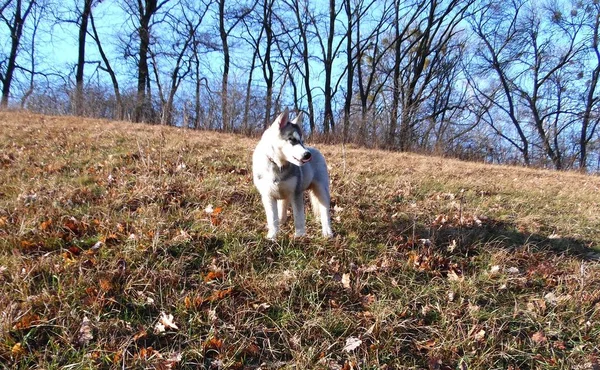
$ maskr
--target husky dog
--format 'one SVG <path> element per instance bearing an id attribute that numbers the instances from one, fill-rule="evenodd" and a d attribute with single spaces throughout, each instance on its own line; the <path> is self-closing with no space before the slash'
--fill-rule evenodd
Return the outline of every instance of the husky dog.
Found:
<path id="1" fill-rule="evenodd" d="M 268 230 L 267 238 L 274 239 L 279 229 L 279 224 L 284 224 L 287 218 L 287 210 L 291 202 L 295 227 L 295 237 L 305 235 L 305 217 L 303 192 L 310 189 L 310 199 L 315 217 L 320 218 L 323 236 L 332 237 L 330 217 L 329 213 L 330 209 L 329 177 L 324 156 L 317 149 L 304 146 L 300 127 L 303 117 L 301 113 L 290 123 L 287 107 L 264 133 L 253 153 L 253 180 L 261 196 L 266 213 Z"/>

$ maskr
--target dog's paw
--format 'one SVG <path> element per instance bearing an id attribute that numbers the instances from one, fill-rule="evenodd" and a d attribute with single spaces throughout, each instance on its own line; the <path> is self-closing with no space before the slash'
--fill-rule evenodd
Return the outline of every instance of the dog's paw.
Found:
<path id="1" fill-rule="evenodd" d="M 303 230 L 299 231 L 296 231 L 294 235 L 295 238 L 301 238 L 305 236 L 306 234 L 307 233 Z"/>

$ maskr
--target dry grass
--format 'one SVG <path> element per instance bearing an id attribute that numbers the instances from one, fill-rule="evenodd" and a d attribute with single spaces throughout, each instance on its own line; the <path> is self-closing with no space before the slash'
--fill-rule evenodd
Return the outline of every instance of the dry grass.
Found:
<path id="1" fill-rule="evenodd" d="M 318 238 L 318 225 L 309 218 L 308 238 L 293 240 L 290 224 L 277 244 L 265 240 L 264 214 L 251 181 L 250 158 L 256 140 L 221 134 L 106 121 L 2 112 L 0 116 L 0 364 L 17 369 L 52 368 L 359 369 L 507 369 L 597 369 L 600 338 L 600 267 L 597 260 L 600 240 L 600 177 L 478 164 L 422 156 L 319 145 L 329 162 L 332 180 L 334 240 Z M 174 328 L 163 318 L 164 332 L 156 328 L 162 313 L 173 316 Z"/>

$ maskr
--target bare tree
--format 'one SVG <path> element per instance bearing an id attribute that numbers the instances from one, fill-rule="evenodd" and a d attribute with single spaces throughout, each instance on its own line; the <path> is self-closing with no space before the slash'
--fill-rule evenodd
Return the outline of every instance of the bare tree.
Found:
<path id="1" fill-rule="evenodd" d="M 435 79 L 437 69 L 448 50 L 448 45 L 460 31 L 460 23 L 475 0 L 458 0 L 444 1 L 432 0 L 427 3 L 426 13 L 415 33 L 410 37 L 417 42 L 410 48 L 410 52 L 406 54 L 408 58 L 402 71 L 401 95 L 402 105 L 402 113 L 400 118 L 399 145 L 399 150 L 408 150 L 411 146 L 415 127 L 419 121 L 417 115 L 430 85 Z"/>
<path id="2" fill-rule="evenodd" d="M 570 11 L 564 11 L 558 3 L 551 5 L 552 20 L 563 29 L 569 29 L 574 25 L 581 26 L 586 46 L 581 61 L 578 65 L 579 69 L 575 80 L 582 80 L 583 84 L 579 90 L 583 91 L 580 98 L 583 107 L 578 117 L 581 121 L 581 127 L 579 135 L 579 151 L 578 160 L 579 168 L 584 172 L 588 167 L 589 147 L 596 133 L 600 123 L 600 100 L 597 95 L 600 76 L 600 5 L 597 1 L 592 3 L 574 2 L 570 4 Z"/>
<path id="3" fill-rule="evenodd" d="M 491 87 L 485 88 L 485 77 L 481 85 L 471 75 L 470 84 L 477 93 L 476 97 L 478 105 L 484 109 L 478 116 L 490 118 L 486 121 L 497 134 L 508 142 L 522 154 L 525 165 L 531 164 L 529 140 L 518 116 L 517 107 L 517 96 L 505 72 L 511 60 L 517 60 L 520 53 L 510 46 L 515 43 L 521 43 L 517 21 L 523 4 L 523 0 L 512 0 L 509 7 L 502 7 L 495 6 L 483 7 L 479 14 L 472 21 L 472 27 L 475 33 L 480 39 L 482 44 L 478 51 L 478 56 L 483 62 L 478 72 L 479 76 L 487 76 L 491 71 L 497 75 L 498 83 Z M 517 138 L 512 137 L 501 128 L 501 121 L 497 122 L 492 112 L 493 107 L 506 115 L 517 133 Z"/>
<path id="4" fill-rule="evenodd" d="M 263 24 L 260 20 L 262 16 L 255 11 L 242 19 L 245 31 L 241 38 L 246 41 L 247 45 L 252 49 L 252 55 L 246 87 L 243 116 L 243 129 L 245 132 L 249 132 L 254 128 L 250 125 L 249 120 L 250 106 L 252 98 L 252 87 L 254 72 L 260 53 L 260 49 L 265 30 Z M 257 29 L 255 28 L 256 24 L 261 26 Z"/>
<path id="5" fill-rule="evenodd" d="M 150 85 L 149 63 L 148 63 L 151 38 L 151 31 L 153 24 L 153 19 L 164 5 L 168 4 L 169 0 L 126 0 L 124 3 L 126 12 L 132 16 L 135 26 L 135 34 L 138 44 L 137 53 L 137 96 L 135 109 L 133 118 L 135 122 L 143 122 L 151 120 L 152 103 L 149 94 L 151 90 Z"/>
<path id="6" fill-rule="evenodd" d="M 175 123 L 173 115 L 175 96 L 182 82 L 191 73 L 194 56 L 190 54 L 194 38 L 206 15 L 211 2 L 192 2 L 180 2 L 167 14 L 163 23 L 166 27 L 164 34 L 171 34 L 173 38 L 161 37 L 155 50 L 151 48 L 150 53 L 157 86 L 161 102 L 161 124 L 171 125 Z M 165 90 L 161 81 L 158 57 L 168 61 L 173 67 L 168 73 L 168 86 Z M 157 47 L 160 43 L 161 47 L 160 52 Z"/>
<path id="7" fill-rule="evenodd" d="M 28 50 L 23 50 L 29 53 L 29 61 L 30 61 L 28 70 L 22 67 L 21 69 L 27 72 L 29 76 L 28 87 L 21 97 L 20 105 L 22 109 L 24 109 L 30 96 L 34 93 L 35 87 L 35 77 L 39 74 L 47 78 L 48 78 L 47 74 L 38 72 L 37 69 L 36 53 L 37 45 L 37 36 L 42 22 L 44 18 L 44 14 L 48 11 L 48 4 L 44 2 L 39 2 L 32 10 L 32 14 L 29 16 L 32 18 L 29 45 Z"/>
<path id="8" fill-rule="evenodd" d="M 0 18 L 6 25 L 9 31 L 11 39 L 10 49 L 7 60 L 0 61 L 0 82 L 2 82 L 2 96 L 0 102 L 0 107 L 6 108 L 8 105 L 14 74 L 18 66 L 17 61 L 22 36 L 25 23 L 33 8 L 36 4 L 36 0 L 31 0 L 23 2 L 23 0 L 7 0 L 0 5 L 1 10 L 0 14 Z"/>
<path id="9" fill-rule="evenodd" d="M 308 29 L 310 20 L 309 5 L 308 0 L 301 1 L 286 1 L 287 5 L 291 10 L 293 12 L 298 33 L 299 41 L 295 46 L 298 51 L 302 65 L 298 70 L 301 75 L 305 93 L 306 95 L 306 102 L 308 111 L 309 127 L 311 133 L 315 132 L 315 112 L 313 98 L 313 88 L 311 80 L 310 55 L 309 44 L 311 41 L 309 38 L 309 31 Z"/>
<path id="10" fill-rule="evenodd" d="M 571 115 L 567 106 L 572 104 L 563 93 L 569 88 L 569 81 L 574 72 L 572 67 L 577 61 L 584 47 L 580 34 L 582 25 L 574 23 L 561 28 L 553 27 L 544 10 L 528 3 L 514 0 L 509 7 L 498 8 L 493 7 L 483 10 L 474 28 L 484 47 L 485 52 L 481 54 L 484 64 L 493 71 L 499 84 L 493 90 L 477 87 L 478 94 L 491 104 L 507 114 L 519 134 L 521 145 L 510 139 L 496 123 L 492 126 L 498 134 L 511 142 L 523 155 L 526 164 L 531 164 L 529 144 L 533 144 L 548 158 L 556 169 L 564 169 L 565 134 L 569 131 L 573 121 L 564 117 Z M 531 125 L 530 131 L 534 138 L 528 139 L 523 123 Z"/>
<path id="11" fill-rule="evenodd" d="M 259 53 L 258 55 L 261 62 L 262 70 L 266 88 L 266 98 L 265 109 L 264 128 L 267 128 L 271 122 L 273 90 L 274 72 L 271 57 L 271 52 L 274 36 L 274 32 L 272 24 L 274 0 L 263 0 L 262 5 L 262 26 L 264 30 L 265 39 L 264 54 Z"/>
<path id="12" fill-rule="evenodd" d="M 121 95 L 119 84 L 116 74 L 112 66 L 109 58 L 104 49 L 96 27 L 93 11 L 90 11 L 89 18 L 92 31 L 91 35 L 90 35 L 95 42 L 103 63 L 99 65 L 99 68 L 107 73 L 111 80 L 114 95 L 116 100 L 115 115 L 115 119 L 124 119 L 125 108 L 122 96 Z"/>
<path id="13" fill-rule="evenodd" d="M 390 122 L 386 140 L 386 145 L 389 149 L 395 147 L 396 134 L 399 114 L 401 86 L 401 71 L 403 62 L 407 55 L 419 39 L 415 35 L 416 30 L 412 27 L 413 23 L 422 13 L 426 8 L 427 1 L 418 1 L 409 5 L 409 8 L 401 8 L 401 0 L 393 0 L 393 27 L 394 33 L 393 46 L 394 60 L 392 68 L 393 73 L 392 82 L 392 93 L 390 115 Z M 407 14 L 405 9 L 410 9 Z"/>
<path id="14" fill-rule="evenodd" d="M 345 5 L 337 6 L 335 0 L 329 0 L 328 12 L 325 16 L 325 22 L 321 21 L 321 16 L 313 14 L 311 17 L 314 35 L 317 39 L 320 52 L 319 58 L 322 63 L 324 71 L 324 84 L 323 88 L 324 98 L 324 112 L 323 130 L 326 135 L 335 130 L 335 124 L 333 114 L 332 103 L 336 90 L 333 85 L 333 72 L 334 62 L 341 48 L 344 44 L 345 34 L 336 39 L 336 23 L 338 17 Z M 320 27 L 321 23 L 327 25 L 325 33 Z"/>
<path id="15" fill-rule="evenodd" d="M 233 129 L 229 112 L 229 95 L 228 90 L 230 67 L 231 67 L 229 43 L 229 37 L 232 32 L 243 19 L 251 13 L 256 5 L 257 1 L 253 1 L 248 5 L 244 5 L 227 9 L 226 6 L 226 0 L 218 0 L 219 35 L 221 39 L 223 54 L 223 69 L 221 89 L 221 118 L 224 131 Z"/>
<path id="16" fill-rule="evenodd" d="M 84 69 L 86 61 L 86 54 L 85 49 L 86 43 L 86 39 L 88 32 L 88 23 L 94 0 L 83 0 L 83 6 L 79 17 L 78 48 L 78 58 L 76 68 L 76 84 L 74 104 L 75 106 L 75 114 L 79 116 L 83 115 L 83 110 L 84 104 L 83 100 L 84 76 Z"/>
<path id="17" fill-rule="evenodd" d="M 379 95 L 383 90 L 389 75 L 380 69 L 380 65 L 389 51 L 393 44 L 386 36 L 389 31 L 392 7 L 386 2 L 380 16 L 373 27 L 368 31 L 366 36 L 362 35 L 365 28 L 363 25 L 363 16 L 356 17 L 356 44 L 355 48 L 356 56 L 356 73 L 361 116 L 358 131 L 358 135 L 357 139 L 359 143 L 363 144 L 367 141 L 368 131 L 367 125 L 369 121 L 368 113 L 373 113 L 372 110 L 376 103 Z M 365 14 L 376 3 L 372 1 L 365 4 L 361 4 L 365 10 L 358 8 L 360 13 Z"/>

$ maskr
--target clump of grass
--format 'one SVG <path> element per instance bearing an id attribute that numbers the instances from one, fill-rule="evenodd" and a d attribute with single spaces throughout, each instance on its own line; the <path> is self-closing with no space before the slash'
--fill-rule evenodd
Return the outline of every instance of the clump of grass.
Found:
<path id="1" fill-rule="evenodd" d="M 366 368 L 592 368 L 598 364 L 600 275 L 598 262 L 600 181 L 598 177 L 503 166 L 492 166 L 414 155 L 320 145 L 331 170 L 334 237 L 331 241 L 318 237 L 318 226 L 309 213 L 308 238 L 294 239 L 291 224 L 276 243 L 266 240 L 262 206 L 251 181 L 250 162 L 255 140 L 231 135 L 125 123 L 0 112 L 0 343 L 0 360 L 12 368 L 146 368 L 312 368 L 335 369 Z M 159 330 L 162 315 L 171 315 L 174 326 Z"/>

